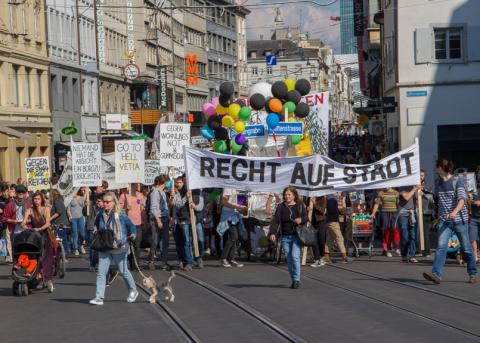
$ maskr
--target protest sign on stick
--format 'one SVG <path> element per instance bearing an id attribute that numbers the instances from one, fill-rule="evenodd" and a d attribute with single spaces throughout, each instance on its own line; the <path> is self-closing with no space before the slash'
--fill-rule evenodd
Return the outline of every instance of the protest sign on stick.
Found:
<path id="1" fill-rule="evenodd" d="M 145 142 L 142 140 L 117 140 L 115 143 L 115 181 L 118 183 L 144 183 L 145 159 Z"/>
<path id="2" fill-rule="evenodd" d="M 33 157 L 25 158 L 25 165 L 27 185 L 29 191 L 32 191 L 48 189 L 50 188 L 50 171 L 49 160 L 47 156 L 42 157 Z"/>
<path id="3" fill-rule="evenodd" d="M 184 172 L 185 168 L 183 147 L 190 147 L 190 124 L 176 123 L 161 123 L 159 131 L 160 143 L 160 162 L 162 167 L 172 167 L 181 171 Z"/>
<path id="4" fill-rule="evenodd" d="M 160 162 L 157 158 L 153 160 L 145 160 L 145 172 L 144 185 L 153 185 L 155 177 L 164 174 L 168 174 L 168 168 L 162 167 L 160 166 Z"/>
<path id="5" fill-rule="evenodd" d="M 81 187 L 85 186 L 89 187 L 102 185 L 102 172 L 101 149 L 100 143 L 72 143 L 72 165 L 73 187 Z"/>
<path id="6" fill-rule="evenodd" d="M 310 140 L 313 149 L 313 153 L 328 154 L 329 121 L 329 92 L 322 92 L 320 93 L 310 94 L 304 97 L 302 101 L 306 102 L 310 108 L 310 113 L 305 119 L 305 124 Z"/>

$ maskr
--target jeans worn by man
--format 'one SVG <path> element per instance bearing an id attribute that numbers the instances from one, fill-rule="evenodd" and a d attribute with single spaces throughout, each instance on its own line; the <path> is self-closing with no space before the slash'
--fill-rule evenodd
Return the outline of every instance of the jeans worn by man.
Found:
<path id="1" fill-rule="evenodd" d="M 408 215 L 400 215 L 398 219 L 398 226 L 400 233 L 401 238 L 400 242 L 400 246 L 401 254 L 403 262 L 416 262 L 415 255 L 416 251 L 417 227 L 417 218 L 416 214 L 411 213 Z"/>

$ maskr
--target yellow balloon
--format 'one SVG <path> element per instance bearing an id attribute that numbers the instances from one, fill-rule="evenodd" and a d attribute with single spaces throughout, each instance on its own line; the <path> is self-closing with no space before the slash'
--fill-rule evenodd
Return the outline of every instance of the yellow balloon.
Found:
<path id="1" fill-rule="evenodd" d="M 295 81 L 292 79 L 287 79 L 283 82 L 286 84 L 288 91 L 294 90 L 295 88 Z"/>
<path id="2" fill-rule="evenodd" d="M 228 108 L 228 112 L 233 119 L 237 120 L 241 107 L 240 105 L 236 103 L 231 103 Z"/>
<path id="3" fill-rule="evenodd" d="M 368 124 L 369 120 L 369 117 L 366 115 L 360 115 L 357 119 L 358 124 L 362 126 Z"/>
<path id="4" fill-rule="evenodd" d="M 227 113 L 228 112 L 228 108 L 224 107 L 220 104 L 218 104 L 216 108 L 216 113 L 219 115 L 223 115 Z"/>
<path id="5" fill-rule="evenodd" d="M 239 132 L 239 134 L 244 132 L 245 130 L 245 123 L 242 121 L 237 121 L 234 125 L 234 129 L 238 134 Z"/>
<path id="6" fill-rule="evenodd" d="M 234 121 L 232 117 L 228 115 L 227 115 L 222 118 L 222 125 L 226 128 L 230 128 L 234 123 Z"/>

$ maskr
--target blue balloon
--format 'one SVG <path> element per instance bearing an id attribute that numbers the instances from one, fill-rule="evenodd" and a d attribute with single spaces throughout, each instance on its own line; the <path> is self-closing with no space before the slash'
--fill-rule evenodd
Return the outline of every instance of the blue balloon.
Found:
<path id="1" fill-rule="evenodd" d="M 215 134 L 213 130 L 207 125 L 203 125 L 200 130 L 202 136 L 207 139 L 209 140 L 213 140 L 215 138 Z"/>
<path id="2" fill-rule="evenodd" d="M 268 127 L 272 130 L 273 130 L 279 125 L 280 119 L 278 115 L 274 113 L 271 113 L 267 115 L 266 120 Z"/>
<path id="3" fill-rule="evenodd" d="M 172 180 L 169 180 L 167 184 L 166 189 L 167 193 L 173 186 L 173 184 Z"/>

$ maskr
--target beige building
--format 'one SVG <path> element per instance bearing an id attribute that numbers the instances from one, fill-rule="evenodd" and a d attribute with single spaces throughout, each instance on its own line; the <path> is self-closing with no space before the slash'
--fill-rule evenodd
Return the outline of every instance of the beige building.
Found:
<path id="1" fill-rule="evenodd" d="M 11 1 L 0 1 L 0 179 L 13 182 L 20 177 L 25 177 L 24 158 L 32 156 L 51 155 L 52 118 L 49 103 L 49 88 L 48 84 L 49 62 L 47 56 L 46 32 L 44 2 L 40 0 Z"/>

